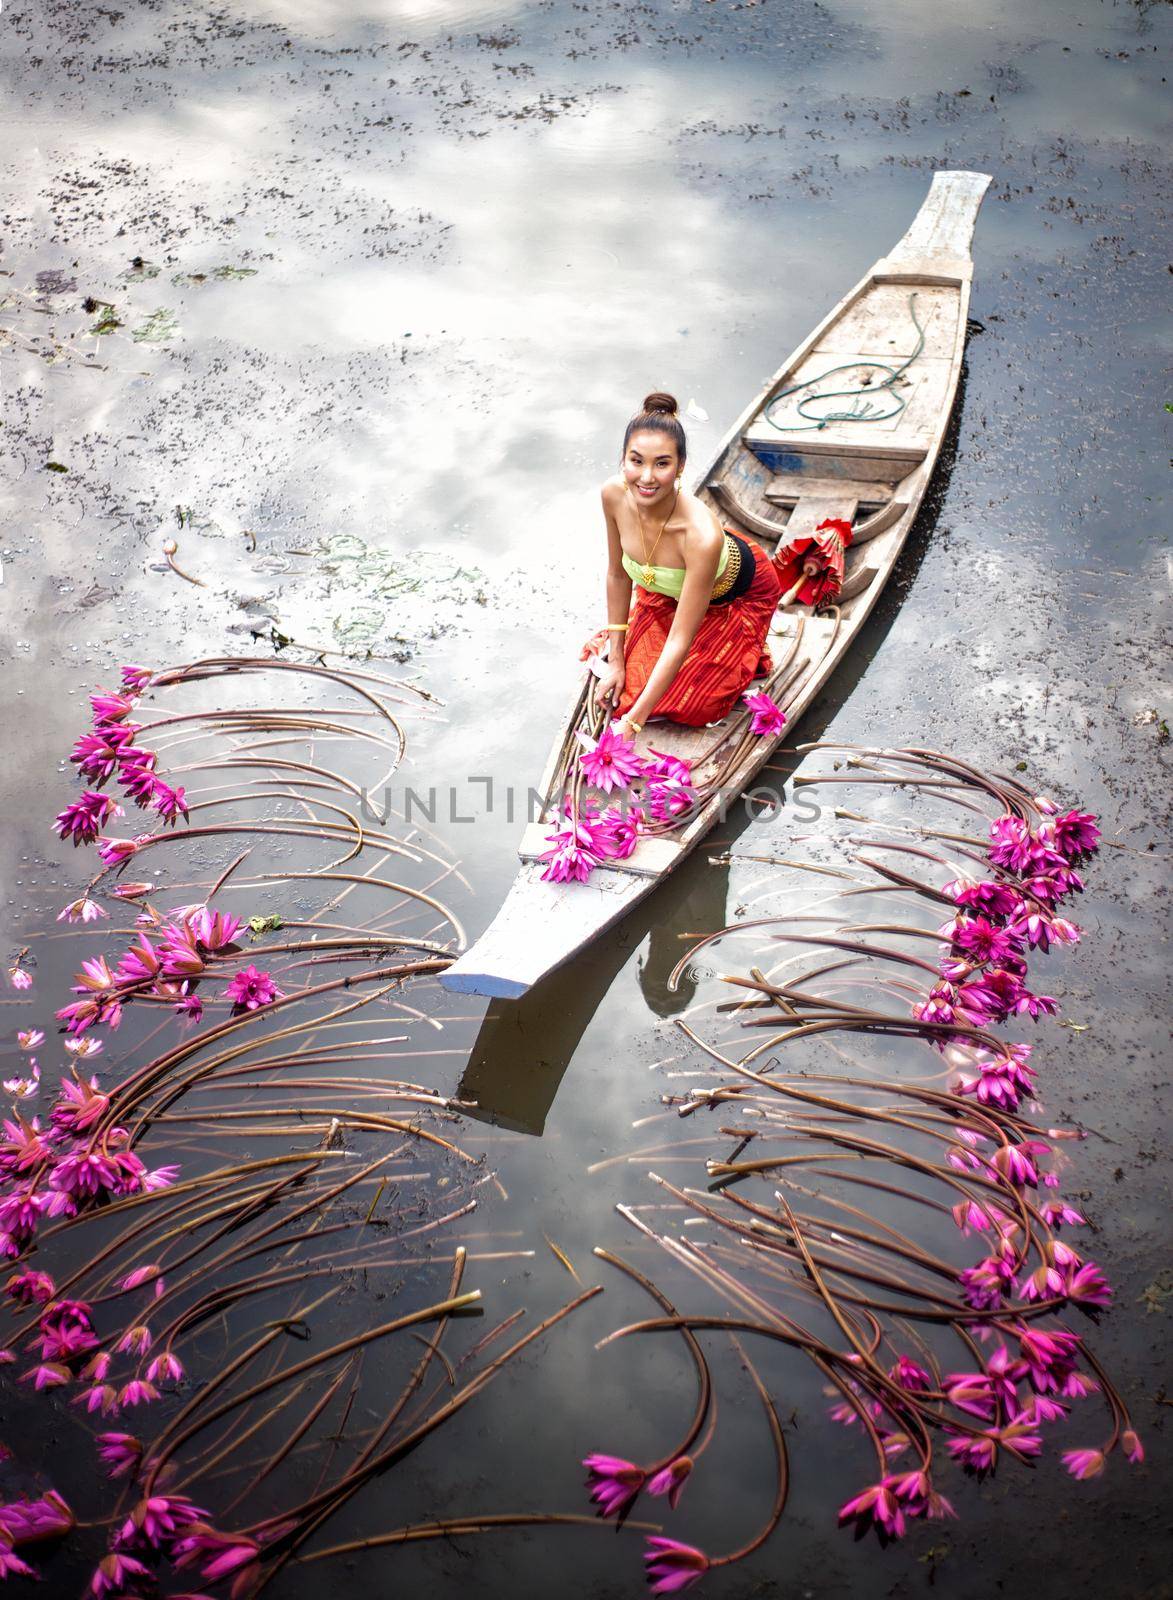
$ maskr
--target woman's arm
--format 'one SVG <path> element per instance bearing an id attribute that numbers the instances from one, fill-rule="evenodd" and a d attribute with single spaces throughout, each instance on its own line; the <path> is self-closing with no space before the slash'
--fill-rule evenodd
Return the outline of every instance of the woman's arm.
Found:
<path id="1" fill-rule="evenodd" d="M 722 547 L 723 534 L 717 539 L 707 530 L 687 534 L 685 542 L 685 560 L 686 574 L 672 625 L 659 657 L 642 691 L 624 718 L 642 725 L 655 711 L 657 704 L 668 692 L 688 654 L 710 603 Z"/>
<path id="2" fill-rule="evenodd" d="M 608 558 L 606 592 L 608 624 L 626 624 L 631 604 L 632 582 L 622 563 L 622 546 L 617 523 L 612 509 L 608 502 L 610 485 L 604 485 L 601 496 L 607 531 Z M 599 679 L 597 697 L 604 703 L 618 704 L 625 680 L 626 629 L 618 626 L 608 630 L 608 672 Z"/>

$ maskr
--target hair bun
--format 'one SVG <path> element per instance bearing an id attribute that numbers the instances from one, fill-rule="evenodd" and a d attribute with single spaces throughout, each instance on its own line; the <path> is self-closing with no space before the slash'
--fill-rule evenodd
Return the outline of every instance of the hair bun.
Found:
<path id="1" fill-rule="evenodd" d="M 642 410 L 645 415 L 664 415 L 673 417 L 677 415 L 678 408 L 676 399 L 670 394 L 663 392 L 653 392 L 644 399 Z"/>

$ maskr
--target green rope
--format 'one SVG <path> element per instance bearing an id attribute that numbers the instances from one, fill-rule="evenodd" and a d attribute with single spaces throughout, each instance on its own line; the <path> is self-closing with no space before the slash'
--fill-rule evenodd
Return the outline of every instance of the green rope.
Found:
<path id="1" fill-rule="evenodd" d="M 772 397 L 763 410 L 764 419 L 782 432 L 821 430 L 834 422 L 877 422 L 898 415 L 905 409 L 907 402 L 893 391 L 893 385 L 922 352 L 925 344 L 925 332 L 916 315 L 915 306 L 917 296 L 914 291 L 908 298 L 909 313 L 918 334 L 917 344 L 911 355 L 896 368 L 877 361 L 857 361 L 831 368 L 816 376 L 790 386 Z M 868 386 L 867 396 L 878 395 L 886 391 L 893 405 L 887 410 L 879 410 L 866 395 L 862 386 L 810 394 L 798 402 L 796 408 L 799 415 L 811 419 L 806 426 L 778 423 L 771 414 L 774 408 L 790 396 L 836 374 L 863 368 L 889 374 L 879 385 Z M 847 396 L 853 397 L 853 404 L 850 410 L 827 413 L 821 416 L 804 408 L 813 404 Z"/>

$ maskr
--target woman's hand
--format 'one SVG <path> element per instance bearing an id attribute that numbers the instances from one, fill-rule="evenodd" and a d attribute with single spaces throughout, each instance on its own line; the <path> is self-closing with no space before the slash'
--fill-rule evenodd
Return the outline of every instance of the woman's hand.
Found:
<path id="1" fill-rule="evenodd" d="M 618 705 L 625 681 L 625 662 L 621 659 L 614 662 L 605 663 L 603 671 L 599 674 L 595 693 L 598 703 L 605 705 Z"/>

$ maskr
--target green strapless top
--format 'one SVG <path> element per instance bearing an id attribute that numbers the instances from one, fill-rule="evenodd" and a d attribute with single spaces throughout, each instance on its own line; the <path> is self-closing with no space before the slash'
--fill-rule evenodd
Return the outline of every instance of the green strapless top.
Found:
<path id="1" fill-rule="evenodd" d="M 649 569 L 652 574 L 651 581 L 646 580 L 644 566 L 632 560 L 626 552 L 622 552 L 622 563 L 626 572 L 635 584 L 650 591 L 678 600 L 681 596 L 686 573 L 686 568 L 653 566 Z M 729 539 L 724 538 L 716 572 L 718 580 L 723 573 L 729 558 Z"/>

